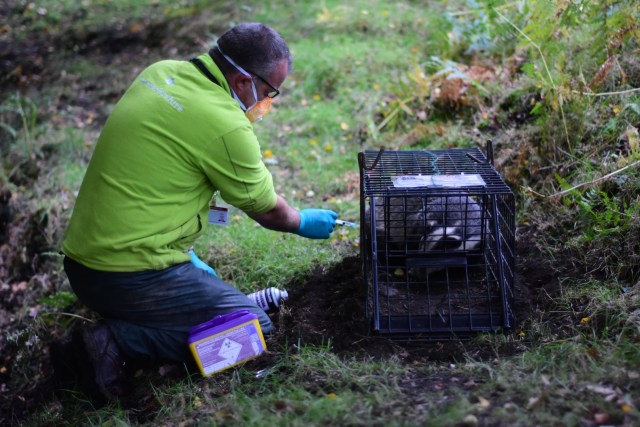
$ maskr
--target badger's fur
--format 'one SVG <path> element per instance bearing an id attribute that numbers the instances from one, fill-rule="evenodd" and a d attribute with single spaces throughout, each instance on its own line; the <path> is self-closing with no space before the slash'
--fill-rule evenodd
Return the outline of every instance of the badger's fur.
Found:
<path id="1" fill-rule="evenodd" d="M 439 255 L 472 251 L 480 249 L 487 232 L 487 218 L 478 202 L 470 196 L 450 195 L 452 196 L 439 196 L 375 197 L 375 226 L 377 238 L 378 251 L 386 251 L 387 255 L 395 253 L 408 256 Z M 441 268 L 427 268 L 428 274 Z"/>

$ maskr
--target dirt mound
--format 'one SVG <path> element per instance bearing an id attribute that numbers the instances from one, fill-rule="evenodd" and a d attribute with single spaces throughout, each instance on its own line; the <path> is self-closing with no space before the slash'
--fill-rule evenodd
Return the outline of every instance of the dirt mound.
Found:
<path id="1" fill-rule="evenodd" d="M 311 272 L 306 283 L 289 287 L 289 298 L 279 317 L 279 329 L 291 338 L 299 338 L 302 343 L 317 345 L 330 345 L 337 351 L 348 351 L 356 348 L 356 344 L 366 336 L 364 285 L 359 257 L 348 257 L 332 267 L 318 267 Z"/>
<path id="2" fill-rule="evenodd" d="M 480 347 L 474 348 L 455 340 L 391 340 L 370 334 L 366 320 L 365 287 L 360 256 L 351 256 L 330 267 L 319 267 L 312 271 L 304 284 L 288 286 L 290 296 L 276 321 L 278 328 L 277 338 L 282 345 L 305 344 L 329 346 L 338 354 L 356 354 L 366 357 L 380 358 L 395 354 L 424 358 L 431 360 L 450 360 L 462 355 L 462 351 L 471 352 L 475 357 L 496 356 L 493 352 Z M 518 245 L 519 253 L 516 268 L 514 307 L 517 325 L 521 325 L 527 322 L 532 312 L 545 303 L 545 296 L 555 294 L 558 285 L 553 268 L 547 264 L 534 244 L 534 231 L 528 227 L 519 231 Z M 522 343 L 515 343 L 504 347 L 505 355 L 524 349 Z M 520 326 L 516 326 L 510 333 L 517 334 Z"/>

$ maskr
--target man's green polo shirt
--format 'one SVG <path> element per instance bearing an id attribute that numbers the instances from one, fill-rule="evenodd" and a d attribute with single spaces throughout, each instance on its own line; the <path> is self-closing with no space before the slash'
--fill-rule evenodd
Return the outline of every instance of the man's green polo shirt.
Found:
<path id="1" fill-rule="evenodd" d="M 104 271 L 129 272 L 164 268 L 190 259 L 183 251 L 189 248 L 206 227 L 209 204 L 214 191 L 218 190 L 225 201 L 249 214 L 260 214 L 275 208 L 277 198 L 271 177 L 262 160 L 259 143 L 248 120 L 232 96 L 226 80 L 209 55 L 200 55 L 200 59 L 221 84 L 215 85 L 190 62 L 169 60 L 153 64 L 139 75 L 111 113 L 99 138 L 78 195 L 62 248 L 66 255 L 90 268 Z"/>

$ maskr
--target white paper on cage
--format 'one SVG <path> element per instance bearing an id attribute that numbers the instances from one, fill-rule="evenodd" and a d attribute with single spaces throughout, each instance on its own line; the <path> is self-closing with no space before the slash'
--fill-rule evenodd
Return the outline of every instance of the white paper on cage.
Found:
<path id="1" fill-rule="evenodd" d="M 433 187 L 441 187 L 452 188 L 474 186 L 486 186 L 485 182 L 479 174 L 457 174 L 453 175 L 407 175 L 392 177 L 393 187 L 400 188 Z"/>

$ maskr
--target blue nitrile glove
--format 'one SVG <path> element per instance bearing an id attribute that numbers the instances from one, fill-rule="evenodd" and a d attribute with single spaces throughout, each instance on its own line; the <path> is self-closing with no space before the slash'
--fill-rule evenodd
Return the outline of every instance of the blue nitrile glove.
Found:
<path id="1" fill-rule="evenodd" d="M 193 249 L 194 248 L 190 248 L 188 252 L 189 255 L 191 259 L 191 263 L 196 267 L 203 270 L 216 277 L 218 277 L 214 270 L 214 269 L 198 258 Z"/>
<path id="2" fill-rule="evenodd" d="M 314 239 L 324 239 L 328 238 L 335 227 L 336 221 L 338 214 L 330 210 L 322 209 L 304 209 L 300 211 L 300 225 L 298 229 L 295 233 L 301 236 Z"/>

